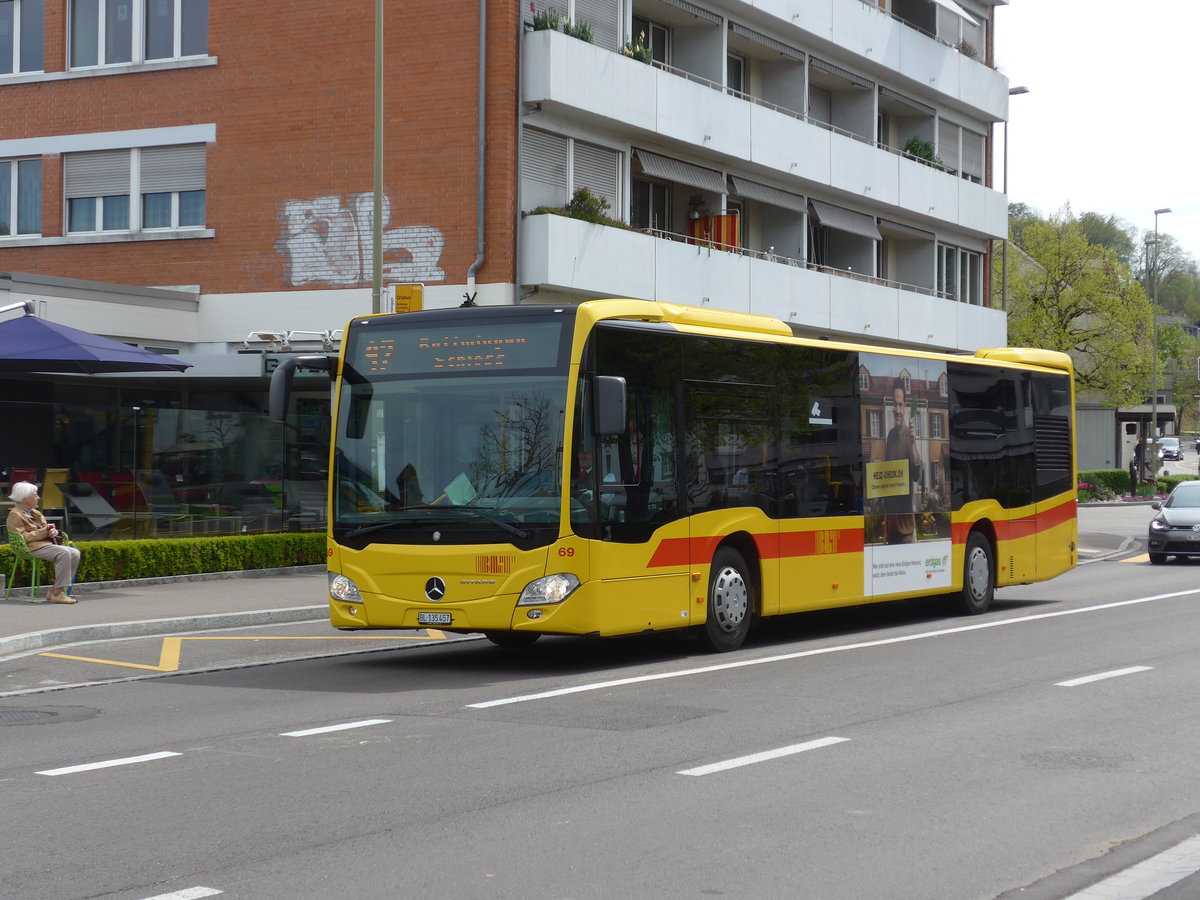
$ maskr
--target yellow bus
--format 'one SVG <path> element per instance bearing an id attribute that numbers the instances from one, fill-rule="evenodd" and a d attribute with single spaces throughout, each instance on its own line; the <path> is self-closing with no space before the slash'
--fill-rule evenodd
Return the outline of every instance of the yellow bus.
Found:
<path id="1" fill-rule="evenodd" d="M 734 650 L 762 617 L 944 593 L 967 615 L 987 611 L 996 588 L 1053 578 L 1075 566 L 1077 533 L 1072 365 L 1065 354 L 1035 349 L 984 349 L 969 357 L 797 338 L 783 321 L 763 316 L 617 298 L 565 306 L 459 308 L 357 318 L 346 326 L 341 356 L 291 358 L 273 376 L 271 412 L 282 420 L 295 367 L 327 367 L 336 384 L 327 517 L 330 621 L 339 629 L 425 629 L 482 633 L 498 645 L 528 645 L 544 634 L 609 636 L 690 628 L 714 651 Z"/>

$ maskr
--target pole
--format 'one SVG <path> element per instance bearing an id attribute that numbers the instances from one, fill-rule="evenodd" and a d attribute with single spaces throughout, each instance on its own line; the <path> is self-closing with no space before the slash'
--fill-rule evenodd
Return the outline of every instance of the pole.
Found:
<path id="1" fill-rule="evenodd" d="M 1010 120 L 1005 118 L 1005 136 L 1003 148 L 1002 187 L 1006 205 L 1006 229 L 1002 249 L 1002 274 L 1001 297 L 1001 309 L 1007 311 L 1007 260 L 1010 228 L 1008 208 L 1009 204 L 1008 193 L 1008 151 Z M 1025 86 L 1018 86 L 1009 89 L 1008 94 L 1012 96 L 1028 93 L 1029 89 Z"/>
<path id="2" fill-rule="evenodd" d="M 1158 370 L 1159 363 L 1156 294 L 1156 269 L 1158 257 L 1159 235 L 1158 216 L 1172 211 L 1168 208 L 1154 210 L 1154 254 L 1152 263 L 1148 252 L 1147 257 L 1149 273 L 1150 299 L 1152 315 L 1152 366 L 1151 389 L 1151 438 L 1149 446 L 1153 469 L 1156 479 L 1158 468 L 1158 431 L 1157 400 Z"/>
<path id="3" fill-rule="evenodd" d="M 374 109 L 373 196 L 372 282 L 372 313 L 380 313 L 382 309 L 382 257 L 383 155 L 383 0 L 375 0 Z"/>

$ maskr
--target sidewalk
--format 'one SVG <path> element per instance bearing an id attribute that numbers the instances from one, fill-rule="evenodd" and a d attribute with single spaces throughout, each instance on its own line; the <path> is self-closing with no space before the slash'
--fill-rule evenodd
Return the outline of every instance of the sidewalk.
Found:
<path id="1" fill-rule="evenodd" d="M 0 598 L 0 657 L 90 640 L 199 631 L 210 629 L 302 621 L 328 622 L 325 566 L 308 566 L 285 569 L 76 585 L 76 604 L 46 604 L 47 587 L 40 588 L 37 603 L 29 602 L 29 588 L 14 588 L 7 602 Z"/>
<path id="2" fill-rule="evenodd" d="M 210 629 L 305 621 L 327 622 L 326 574 L 323 565 L 282 569 L 77 585 L 75 593 L 78 603 L 71 605 L 45 603 L 46 587 L 40 589 L 38 603 L 29 602 L 29 588 L 15 588 L 7 602 L 0 599 L 0 657 L 90 640 L 202 631 Z M 1080 532 L 1079 564 L 1097 561 L 1130 549 L 1137 542 L 1120 536 L 1091 532 Z"/>

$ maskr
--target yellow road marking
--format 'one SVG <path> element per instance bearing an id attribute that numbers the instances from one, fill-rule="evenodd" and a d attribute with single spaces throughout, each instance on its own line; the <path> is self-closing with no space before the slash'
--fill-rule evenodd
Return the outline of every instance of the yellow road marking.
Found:
<path id="1" fill-rule="evenodd" d="M 1147 552 L 1136 556 L 1125 558 L 1119 561 L 1126 563 L 1144 563 L 1149 561 L 1149 556 Z"/>
<path id="2" fill-rule="evenodd" d="M 215 636 L 171 637 L 163 638 L 158 665 L 151 665 L 46 652 L 38 656 L 163 672 L 171 672 L 179 670 L 182 642 L 187 641 L 312 641 L 417 640 L 446 640 L 444 632 L 434 629 L 427 629 L 424 635 L 359 636 L 298 636 L 294 637 L 278 636 Z"/>

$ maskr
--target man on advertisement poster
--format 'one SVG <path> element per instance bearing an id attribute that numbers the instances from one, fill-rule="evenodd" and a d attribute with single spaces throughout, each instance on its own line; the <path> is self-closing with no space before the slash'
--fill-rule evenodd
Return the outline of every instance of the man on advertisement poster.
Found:
<path id="1" fill-rule="evenodd" d="M 912 543 L 916 541 L 915 492 L 913 487 L 921 481 L 922 460 L 918 449 L 915 424 L 910 418 L 906 423 L 907 398 L 908 392 L 902 377 L 896 377 L 893 384 L 893 425 L 886 438 L 884 457 L 886 461 L 906 462 L 908 472 L 904 491 L 884 497 L 886 544 Z"/>

